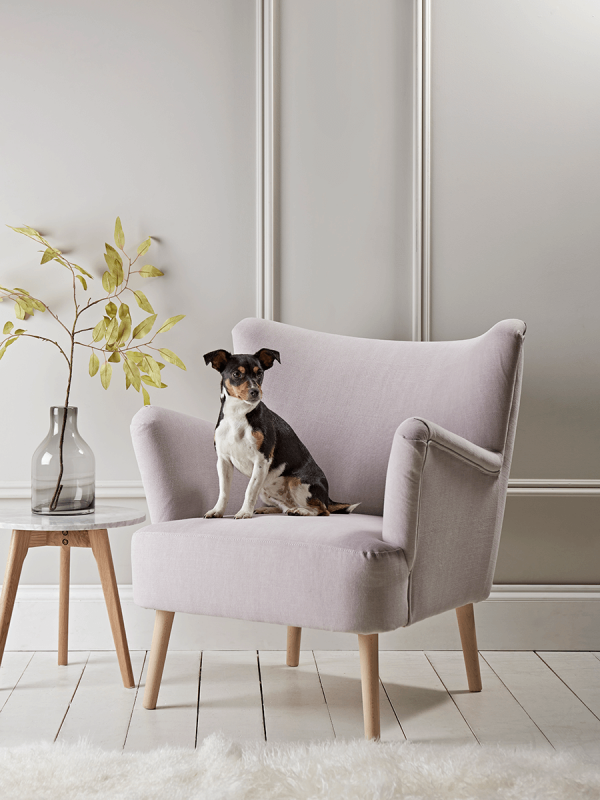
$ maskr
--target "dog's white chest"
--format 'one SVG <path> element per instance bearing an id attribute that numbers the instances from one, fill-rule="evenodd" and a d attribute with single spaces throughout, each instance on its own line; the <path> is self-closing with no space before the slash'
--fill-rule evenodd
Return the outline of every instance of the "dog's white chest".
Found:
<path id="1" fill-rule="evenodd" d="M 226 402 L 223 417 L 215 432 L 215 442 L 217 453 L 229 461 L 244 475 L 251 476 L 257 458 L 265 458 L 258 452 L 256 440 L 252 433 L 252 428 L 248 423 L 245 415 L 233 412 L 228 409 Z"/>

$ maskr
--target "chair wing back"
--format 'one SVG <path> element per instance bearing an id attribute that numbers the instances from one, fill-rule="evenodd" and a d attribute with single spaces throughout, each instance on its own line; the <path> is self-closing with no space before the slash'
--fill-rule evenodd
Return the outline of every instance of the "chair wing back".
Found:
<path id="1" fill-rule="evenodd" d="M 327 476 L 332 500 L 360 504 L 359 513 L 382 515 L 388 461 L 395 431 L 404 420 L 413 416 L 423 417 L 483 448 L 512 455 L 512 442 L 506 441 L 514 398 L 517 392 L 521 349 L 525 326 L 520 320 L 504 320 L 476 339 L 446 342 L 410 342 L 365 339 L 315 332 L 271 321 L 249 318 L 240 322 L 233 331 L 233 345 L 236 353 L 253 353 L 264 347 L 280 351 L 282 361 L 266 373 L 263 387 L 265 404 L 289 422 Z"/>

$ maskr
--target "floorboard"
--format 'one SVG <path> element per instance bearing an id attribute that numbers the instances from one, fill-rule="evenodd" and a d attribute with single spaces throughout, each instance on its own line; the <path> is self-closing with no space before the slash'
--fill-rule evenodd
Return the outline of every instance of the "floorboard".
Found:
<path id="1" fill-rule="evenodd" d="M 109 651 L 91 652 L 80 682 L 56 741 L 74 743 L 83 739 L 95 746 L 108 750 L 119 750 L 123 748 L 133 709 L 145 659 L 146 651 L 131 651 L 131 660 L 136 688 L 124 688 L 121 678 L 116 653 Z"/>
<path id="2" fill-rule="evenodd" d="M 7 652 L 4 655 L 0 669 L 0 710 L 3 708 L 32 658 L 34 654 L 33 652 Z"/>
<path id="3" fill-rule="evenodd" d="M 464 744 L 476 742 L 475 737 L 424 653 L 419 651 L 380 651 L 380 677 L 397 717 L 408 740 L 419 742 L 429 742 L 443 744 Z"/>
<path id="4" fill-rule="evenodd" d="M 124 749 L 128 751 L 146 751 L 165 746 L 181 747 L 191 749 L 195 748 L 199 681 L 201 654 L 197 652 L 168 651 L 156 710 L 143 709 L 143 690 L 148 666 L 149 658 L 146 658 L 141 686 L 137 694 Z"/>
<path id="5" fill-rule="evenodd" d="M 538 655 L 596 716 L 600 718 L 600 664 L 598 660 L 592 653 L 578 652 L 539 652 Z"/>
<path id="6" fill-rule="evenodd" d="M 315 651 L 314 655 L 336 739 L 362 738 L 364 734 L 359 654 L 355 651 Z M 380 684 L 381 741 L 400 741 L 405 739 L 404 735 L 384 690 Z"/>
<path id="7" fill-rule="evenodd" d="M 334 739 L 334 732 L 317 671 L 312 651 L 301 651 L 299 667 L 286 667 L 286 655 L 284 651 L 260 651 L 259 658 L 262 686 L 265 722 L 267 741 L 272 742 L 321 740 Z"/>
<path id="8" fill-rule="evenodd" d="M 202 657 L 197 736 L 198 743 L 213 732 L 218 731 L 239 741 L 247 740 L 264 741 L 264 729 L 257 655 L 257 651 L 204 651 Z"/>
<path id="9" fill-rule="evenodd" d="M 429 660 L 469 726 L 481 744 L 498 744 L 504 746 L 531 746 L 537 749 L 552 751 L 552 746 L 547 739 L 484 660 L 480 658 L 483 691 L 475 693 L 469 692 L 463 655 L 461 651 L 437 651 L 425 653 Z"/>
<path id="10" fill-rule="evenodd" d="M 494 671 L 556 749 L 572 750 L 578 754 L 597 758 L 600 753 L 600 722 L 551 669 L 534 652 L 519 652 L 485 651 L 482 655 Z"/>
<path id="11" fill-rule="evenodd" d="M 57 735 L 68 709 L 89 656 L 88 652 L 70 652 L 68 666 L 57 666 L 57 652 L 36 652 L 30 661 L 0 713 L 0 746 L 14 746 L 34 741 L 53 741 Z"/>

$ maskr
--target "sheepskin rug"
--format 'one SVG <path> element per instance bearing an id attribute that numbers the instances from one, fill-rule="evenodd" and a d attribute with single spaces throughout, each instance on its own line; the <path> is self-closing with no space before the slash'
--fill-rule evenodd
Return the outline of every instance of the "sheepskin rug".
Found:
<path id="1" fill-rule="evenodd" d="M 197 751 L 166 749 L 131 754 L 98 750 L 83 743 L 76 745 L 39 744 L 0 749 L 0 797 L 4 800 L 82 800 L 104 798 L 115 800 L 188 800 L 317 800 L 390 800 L 394 799 L 477 800 L 588 800 L 600 798 L 600 768 L 590 762 L 580 761 L 569 755 L 473 746 L 453 747 L 412 744 L 378 744 L 362 741 L 283 745 L 240 745 L 217 734 L 206 738 Z"/>

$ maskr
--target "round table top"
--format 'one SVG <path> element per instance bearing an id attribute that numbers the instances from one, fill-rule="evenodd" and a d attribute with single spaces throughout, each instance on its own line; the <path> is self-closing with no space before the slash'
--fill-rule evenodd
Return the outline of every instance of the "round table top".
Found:
<path id="1" fill-rule="evenodd" d="M 47 515 L 34 513 L 30 511 L 24 512 L 20 511 L 0 510 L 0 529 L 40 531 L 63 531 L 92 530 L 122 527 L 144 522 L 146 518 L 145 514 L 135 509 L 125 507 L 104 505 L 97 505 L 94 512 L 85 514 L 69 515 Z"/>

